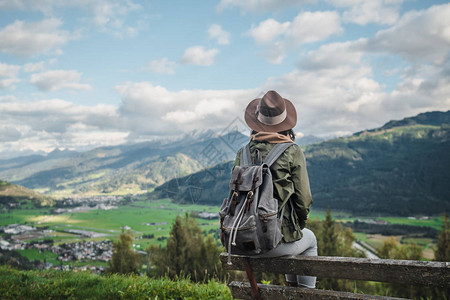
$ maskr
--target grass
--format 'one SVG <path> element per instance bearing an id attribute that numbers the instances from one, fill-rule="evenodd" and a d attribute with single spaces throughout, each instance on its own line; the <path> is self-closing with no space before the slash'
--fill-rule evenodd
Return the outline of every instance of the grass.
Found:
<path id="1" fill-rule="evenodd" d="M 435 229 L 440 230 L 442 229 L 443 220 L 443 216 L 438 216 L 440 217 L 432 217 L 428 219 L 424 220 L 418 219 L 411 219 L 403 217 L 381 217 L 378 219 L 386 221 L 391 224 L 400 224 L 412 226 L 423 226 L 435 228 Z"/>
<path id="2" fill-rule="evenodd" d="M 57 260 L 58 256 L 58 255 L 49 251 L 43 251 L 42 253 L 37 249 L 27 249 L 23 250 L 17 250 L 18 253 L 27 258 L 31 261 L 37 260 L 42 261 L 46 260 L 46 262 L 51 263 L 55 265 L 59 265 L 61 263 Z"/>
<path id="3" fill-rule="evenodd" d="M 48 217 L 48 209 L 44 208 L 38 208 L 40 209 L 33 208 L 35 209 L 23 209 L 11 210 L 10 212 L 6 212 L 4 211 L 0 213 L 0 226 L 3 226 L 11 224 L 22 224 L 26 222 L 30 222 L 33 217 L 39 216 L 43 216 L 47 215 Z"/>
<path id="4" fill-rule="evenodd" d="M 140 249 L 144 249 L 151 245 L 165 245 L 166 240 L 157 240 L 162 237 L 168 237 L 173 222 L 176 216 L 195 211 L 217 212 L 219 207 L 189 204 L 187 205 L 173 204 L 168 198 L 155 201 L 141 200 L 125 206 L 121 206 L 117 209 L 105 211 L 106 210 L 93 210 L 86 212 L 68 213 L 56 215 L 49 215 L 47 209 L 13 210 L 8 213 L 6 212 L 0 213 L 0 225 L 4 225 L 16 223 L 20 224 L 27 223 L 36 226 L 47 226 L 51 229 L 57 230 L 58 232 L 49 233 L 45 238 L 50 238 L 54 240 L 56 244 L 63 242 L 73 242 L 81 239 L 88 240 L 94 240 L 96 239 L 84 238 L 60 232 L 69 229 L 78 229 L 98 232 L 108 234 L 108 237 L 99 239 L 117 239 L 123 226 L 129 226 L 135 237 L 139 237 L 145 234 L 154 234 L 154 239 L 137 239 L 134 244 L 140 245 Z M 201 228 L 207 232 L 212 229 L 217 229 L 219 225 L 217 220 L 208 220 L 198 219 Z M 164 223 L 159 225 L 154 225 L 148 226 L 143 223 Z"/>
<path id="5" fill-rule="evenodd" d="M 229 289 L 225 284 L 214 281 L 203 283 L 193 283 L 187 279 L 171 280 L 167 278 L 153 279 L 146 276 L 126 275 L 117 275 L 103 276 L 92 274 L 88 272 L 76 272 L 66 271 L 62 272 L 53 270 L 39 271 L 19 271 L 0 265 L 0 295 L 2 299 L 233 299 Z"/>

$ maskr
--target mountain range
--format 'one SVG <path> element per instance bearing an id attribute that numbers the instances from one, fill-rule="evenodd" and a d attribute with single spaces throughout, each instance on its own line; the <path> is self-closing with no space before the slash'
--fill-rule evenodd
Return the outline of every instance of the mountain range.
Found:
<path id="1" fill-rule="evenodd" d="M 295 140 L 304 149 L 313 197 L 314 207 L 348 211 L 357 214 L 427 215 L 440 214 L 449 210 L 450 188 L 450 111 L 422 113 L 416 116 L 389 122 L 379 128 L 357 132 L 351 136 L 322 141 L 310 136 Z M 208 130 L 189 134 L 177 140 L 145 142 L 139 144 L 102 147 L 85 152 L 64 151 L 56 150 L 46 156 L 38 155 L 0 160 L 0 178 L 27 188 L 48 192 L 55 195 L 94 194 L 116 192 L 151 192 L 149 198 L 169 197 L 177 202 L 219 205 L 227 195 L 230 172 L 236 151 L 248 141 L 248 136 L 238 131 L 230 131 L 221 135 Z"/>
<path id="2" fill-rule="evenodd" d="M 83 152 L 56 149 L 46 155 L 36 155 L 0 160 L 0 178 L 25 187 L 58 195 L 117 193 L 143 193 L 171 179 L 193 173 L 222 162 L 233 159 L 236 151 L 248 140 L 248 136 L 236 130 L 231 130 L 218 133 L 210 130 L 202 131 L 194 131 L 180 138 L 138 143 L 139 144 L 102 147 Z M 309 144 L 323 139 L 313 136 L 305 136 L 300 139 L 300 144 Z"/>
<path id="3" fill-rule="evenodd" d="M 81 153 L 72 151 L 64 151 L 56 150 L 45 156 L 35 155 L 4 160 L 0 160 L 0 178 L 7 181 L 30 188 L 53 192 L 64 191 L 68 194 L 105 193 L 116 191 L 121 189 L 144 192 L 173 178 L 183 176 L 203 169 L 212 165 L 231 159 L 236 151 L 248 138 L 239 132 L 230 132 L 224 135 L 220 136 L 211 131 L 207 131 L 187 135 L 180 139 L 173 141 L 144 142 L 139 144 L 102 147 Z"/>
<path id="4" fill-rule="evenodd" d="M 450 111 L 445 112 L 430 112 L 397 121 L 390 121 L 380 128 L 359 132 L 349 137 L 339 138 L 310 145 L 304 148 L 312 193 L 314 202 L 313 207 L 346 211 L 359 215 L 398 215 L 402 216 L 442 214 L 450 209 Z M 168 196 L 177 202 L 219 205 L 227 195 L 232 162 L 229 161 L 190 175 L 171 180 L 156 188 L 151 197 L 155 198 Z"/>

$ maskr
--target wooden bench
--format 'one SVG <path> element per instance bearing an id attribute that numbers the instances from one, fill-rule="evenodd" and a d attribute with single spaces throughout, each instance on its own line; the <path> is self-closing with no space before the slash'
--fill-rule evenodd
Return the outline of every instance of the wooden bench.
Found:
<path id="1" fill-rule="evenodd" d="M 352 299 L 400 299 L 396 298 L 324 290 L 261 284 L 257 284 L 253 272 L 266 272 L 282 274 L 291 274 L 315 276 L 322 278 L 334 278 L 369 281 L 373 281 L 443 287 L 450 288 L 450 262 L 413 261 L 405 260 L 379 259 L 319 256 L 317 257 L 289 256 L 273 258 L 255 258 L 238 255 L 231 255 L 231 265 L 227 264 L 228 253 L 221 253 L 220 258 L 224 269 L 246 271 L 249 282 L 238 282 L 234 281 L 228 284 L 234 298 L 245 299 Z"/>

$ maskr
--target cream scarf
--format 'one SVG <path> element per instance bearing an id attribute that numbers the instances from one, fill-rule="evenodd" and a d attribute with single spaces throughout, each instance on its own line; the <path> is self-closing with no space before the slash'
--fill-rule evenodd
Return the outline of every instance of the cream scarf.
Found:
<path id="1" fill-rule="evenodd" d="M 251 135 L 250 138 L 251 141 L 262 141 L 272 143 L 280 143 L 293 142 L 290 137 L 279 133 L 273 132 L 258 132 L 258 133 Z"/>

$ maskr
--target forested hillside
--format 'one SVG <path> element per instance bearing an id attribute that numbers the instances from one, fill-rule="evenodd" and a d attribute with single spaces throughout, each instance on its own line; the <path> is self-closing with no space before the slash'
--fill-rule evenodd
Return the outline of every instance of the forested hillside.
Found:
<path id="1" fill-rule="evenodd" d="M 0 180 L 0 208 L 14 208 L 31 203 L 35 206 L 51 205 L 55 201 L 51 197 L 37 193 L 24 187 L 15 185 L 5 181 Z"/>
<path id="2" fill-rule="evenodd" d="M 426 113 L 399 121 L 392 121 L 380 128 L 357 133 L 347 138 L 341 138 L 307 146 L 305 151 L 314 203 L 314 207 L 348 211 L 359 215 L 363 214 L 374 215 L 426 215 L 439 214 L 450 209 L 450 190 L 448 186 L 450 179 L 450 111 Z M 175 201 L 220 204 L 227 195 L 230 172 L 232 164 L 228 162 L 192 175 L 172 180 L 154 190 L 153 197 L 169 196 Z"/>

